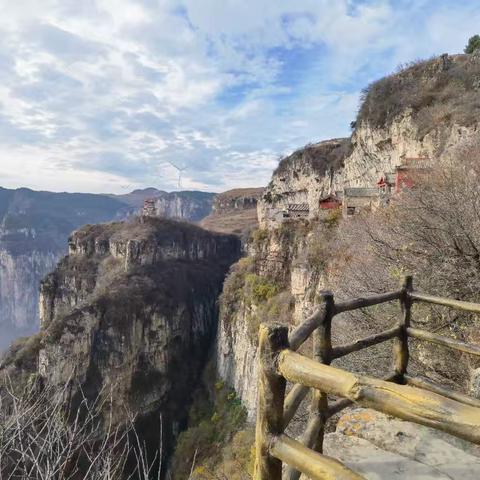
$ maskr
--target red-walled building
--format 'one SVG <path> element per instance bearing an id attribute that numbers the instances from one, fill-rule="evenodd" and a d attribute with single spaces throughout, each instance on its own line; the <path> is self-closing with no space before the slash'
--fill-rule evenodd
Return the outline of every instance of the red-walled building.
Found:
<path id="1" fill-rule="evenodd" d="M 324 197 L 319 200 L 319 208 L 322 210 L 326 210 L 335 209 L 341 207 L 342 203 L 341 199 L 339 198 L 334 194 L 329 194 L 328 196 Z"/>
<path id="2" fill-rule="evenodd" d="M 396 168 L 394 173 L 385 173 L 377 183 L 377 186 L 382 193 L 387 194 L 399 193 L 405 189 L 410 189 L 414 187 L 418 177 L 427 173 L 430 169 L 428 165 L 429 158 L 423 157 L 413 157 L 404 159 L 404 163 Z"/>

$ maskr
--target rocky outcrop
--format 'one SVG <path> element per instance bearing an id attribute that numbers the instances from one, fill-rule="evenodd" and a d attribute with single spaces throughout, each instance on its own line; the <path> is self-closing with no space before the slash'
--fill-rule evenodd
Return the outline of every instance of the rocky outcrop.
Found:
<path id="1" fill-rule="evenodd" d="M 324 453 L 338 459 L 368 480 L 387 479 L 409 480 L 413 478 L 451 480 L 473 480 L 477 478 L 480 467 L 480 449 L 467 442 L 430 428 L 402 421 L 371 410 L 357 409 L 345 413 L 339 420 L 336 432 L 325 436 Z"/>
<path id="2" fill-rule="evenodd" d="M 274 173 L 258 207 L 260 226 L 267 227 L 273 223 L 275 213 L 294 203 L 309 203 L 309 218 L 315 218 L 319 212 L 318 200 L 325 195 L 339 191 L 346 187 L 375 187 L 378 180 L 386 172 L 391 172 L 409 158 L 428 158 L 434 165 L 440 163 L 450 150 L 479 134 L 478 109 L 475 105 L 478 98 L 478 80 L 480 73 L 480 59 L 467 55 L 449 56 L 447 64 L 442 57 L 416 64 L 399 73 L 380 80 L 369 86 L 358 116 L 351 138 L 330 140 L 307 146 L 282 160 Z"/>
<path id="3" fill-rule="evenodd" d="M 40 280 L 53 269 L 59 259 L 67 253 L 66 246 L 68 237 L 73 230 L 88 223 L 97 223 L 126 218 L 140 211 L 146 198 L 156 197 L 159 213 L 165 217 L 173 217 L 189 221 L 196 221 L 211 213 L 213 194 L 202 192 L 180 192 L 168 193 L 153 189 L 137 190 L 125 195 L 101 195 L 37 192 L 27 189 L 8 190 L 0 188 L 0 334 L 0 350 L 6 348 L 16 337 L 37 331 L 39 327 L 39 314 L 38 309 Z"/>
<path id="4" fill-rule="evenodd" d="M 271 181 L 265 190 L 258 205 L 258 215 L 261 228 L 266 228 L 276 223 L 275 213 L 288 208 L 289 204 L 308 204 L 311 218 L 318 212 L 318 203 L 321 198 L 342 188 L 342 179 L 339 173 L 343 167 L 345 159 L 351 151 L 350 139 L 335 139 L 308 145 L 282 160 L 273 174 Z"/>
<path id="5" fill-rule="evenodd" d="M 212 210 L 212 206 L 214 197 L 213 193 L 193 191 L 185 191 L 183 192 L 173 192 L 169 193 L 163 192 L 163 194 L 155 197 L 155 207 L 158 216 L 177 219 L 186 221 L 197 222 L 209 215 Z"/>
<path id="6" fill-rule="evenodd" d="M 42 283 L 40 304 L 41 324 L 37 370 L 44 383 L 53 386 L 63 396 L 66 384 L 70 385 L 69 402 L 80 402 L 83 396 L 93 399 L 100 395 L 106 397 L 105 414 L 111 412 L 115 425 L 125 421 L 127 412 L 133 412 L 138 417 L 138 427 L 147 442 L 158 441 L 159 429 L 151 427 L 162 419 L 163 445 L 166 455 L 170 451 L 177 432 L 184 426 L 191 397 L 215 337 L 218 316 L 217 301 L 226 271 L 239 256 L 240 244 L 236 237 L 210 233 L 192 225 L 154 218 L 143 218 L 124 222 L 87 226 L 75 232 L 69 240 L 69 253 Z M 4 369 L 18 362 L 19 354 L 3 360 Z"/>

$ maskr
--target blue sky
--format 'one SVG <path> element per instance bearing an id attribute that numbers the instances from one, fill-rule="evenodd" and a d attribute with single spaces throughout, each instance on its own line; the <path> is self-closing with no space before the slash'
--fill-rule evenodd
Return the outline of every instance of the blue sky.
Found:
<path id="1" fill-rule="evenodd" d="M 480 9 L 477 1 L 425 0 L 111 0 L 0 0 L 0 185 L 12 188 L 22 186 L 56 191 L 121 192 L 148 186 L 174 191 L 178 186 L 176 169 L 168 162 L 184 167 L 182 188 L 221 191 L 236 187 L 266 185 L 280 157 L 309 142 L 347 135 L 359 105 L 359 92 L 368 83 L 396 69 L 399 64 L 436 54 L 461 52 L 469 36 L 480 32 Z"/>

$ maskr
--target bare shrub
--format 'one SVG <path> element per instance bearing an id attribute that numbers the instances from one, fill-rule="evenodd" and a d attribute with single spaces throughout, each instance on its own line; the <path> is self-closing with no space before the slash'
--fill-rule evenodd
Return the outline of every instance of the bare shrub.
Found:
<path id="1" fill-rule="evenodd" d="M 372 214 L 343 222 L 338 233 L 338 242 L 343 243 L 348 259 L 331 279 L 343 296 L 353 296 L 368 292 L 379 292 L 397 288 L 399 279 L 404 272 L 415 275 L 416 288 L 434 294 L 472 301 L 480 302 L 480 201 L 479 191 L 480 173 L 480 140 L 476 139 L 452 152 L 444 165 L 418 178 L 416 188 L 404 193 L 392 201 L 391 205 Z M 444 309 L 417 305 L 414 311 L 413 319 L 419 326 L 464 340 L 478 341 L 478 320 L 472 316 Z M 426 347 L 415 343 L 414 367 L 433 376 L 440 375 L 466 388 L 465 366 L 476 367 L 475 363 L 467 356 L 455 355 L 438 347 Z M 357 327 L 362 325 L 377 330 L 389 326 L 398 313 L 398 304 L 369 310 L 357 315 L 352 323 Z"/>
<path id="2" fill-rule="evenodd" d="M 366 122 L 375 127 L 384 127 L 392 122 L 398 116 L 410 110 L 417 118 L 419 125 L 419 136 L 422 137 L 437 126 L 457 124 L 468 126 L 476 122 L 480 111 L 480 102 L 478 92 L 478 81 L 480 73 L 480 61 L 467 55 L 456 55 L 449 58 L 448 66 L 445 66 L 443 58 L 434 58 L 424 61 L 419 61 L 403 66 L 395 73 L 371 84 L 362 91 L 361 106 L 357 118 L 356 125 Z"/>
<path id="3" fill-rule="evenodd" d="M 76 409 L 69 408 L 65 403 L 64 398 L 68 391 L 67 387 L 60 393 L 49 388 L 42 388 L 34 382 L 19 394 L 8 379 L 2 389 L 0 409 L 0 479 L 63 480 L 111 480 L 132 478 L 145 480 L 153 478 L 155 461 L 148 462 L 145 445 L 134 428 L 135 417 L 130 415 L 128 425 L 114 426 L 111 416 L 105 420 L 101 413 L 105 405 L 109 400 L 108 396 L 101 395 L 94 401 L 89 401 L 84 397 Z"/>

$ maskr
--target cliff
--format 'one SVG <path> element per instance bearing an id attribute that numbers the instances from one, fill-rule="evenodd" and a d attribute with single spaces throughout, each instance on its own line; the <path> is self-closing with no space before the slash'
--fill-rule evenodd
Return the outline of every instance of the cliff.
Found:
<path id="1" fill-rule="evenodd" d="M 37 192 L 27 189 L 9 190 L 0 188 L 0 330 L 2 334 L 0 349 L 4 348 L 16 337 L 22 334 L 28 334 L 38 330 L 39 322 L 38 308 L 39 286 L 41 279 L 52 270 L 57 262 L 66 252 L 66 240 L 71 231 L 88 221 L 103 222 L 122 215 L 126 205 L 114 199 L 98 195 Z"/>
<path id="2" fill-rule="evenodd" d="M 264 193 L 258 208 L 260 226 L 264 227 L 272 224 L 272 215 L 290 204 L 299 203 L 309 203 L 309 218 L 315 218 L 319 212 L 318 202 L 321 197 L 347 187 L 374 187 L 381 175 L 404 163 L 405 159 L 422 157 L 430 159 L 434 163 L 440 163 L 454 147 L 475 137 L 479 130 L 478 120 L 480 112 L 479 98 L 480 58 L 476 55 L 453 55 L 416 62 L 391 75 L 371 84 L 363 91 L 362 102 L 356 121 L 352 124 L 354 128 L 352 135 L 349 139 L 330 140 L 306 146 L 281 161 Z"/>
<path id="3" fill-rule="evenodd" d="M 210 213 L 213 194 L 201 192 L 182 192 L 168 193 L 153 189 L 138 190 L 125 195 L 102 195 L 38 192 L 27 189 L 7 190 L 0 187 L 0 350 L 6 347 L 14 338 L 37 331 L 39 326 L 38 302 L 39 298 L 39 285 L 42 278 L 54 268 L 57 262 L 66 252 L 67 238 L 73 230 L 87 223 L 97 223 L 126 218 L 141 209 L 145 198 L 155 195 L 162 215 L 190 221 L 196 221 Z"/>
<path id="4" fill-rule="evenodd" d="M 42 283 L 40 300 L 41 330 L 37 338 L 38 357 L 30 350 L 29 364 L 22 346 L 9 353 L 3 363 L 4 369 L 34 367 L 45 383 L 62 392 L 66 384 L 72 385 L 69 394 L 74 405 L 85 395 L 89 399 L 113 394 L 105 406 L 105 415 L 111 411 L 114 424 L 121 424 L 129 411 L 138 417 L 137 427 L 147 442 L 158 446 L 158 418 L 162 419 L 164 454 L 169 455 L 176 434 L 184 426 L 190 401 L 216 332 L 217 318 L 217 301 L 228 266 L 238 258 L 240 246 L 236 237 L 212 234 L 191 225 L 153 218 L 143 218 L 126 222 L 87 226 L 75 232 L 69 239 L 69 253 Z"/>
<path id="5" fill-rule="evenodd" d="M 177 192 L 166 193 L 163 195 L 155 197 L 155 205 L 158 215 L 164 217 L 197 222 L 208 216 L 212 210 L 213 199 L 215 194 L 207 192 L 189 191 Z"/>
<path id="6" fill-rule="evenodd" d="M 428 158 L 433 166 L 446 164 L 453 151 L 479 138 L 479 98 L 480 59 L 477 55 L 446 56 L 412 64 L 392 75 L 376 82 L 364 90 L 361 107 L 350 138 L 329 140 L 308 145 L 282 160 L 258 203 L 259 230 L 254 233 L 247 247 L 249 257 L 233 268 L 226 282 L 222 302 L 222 312 L 218 338 L 217 357 L 219 373 L 238 391 L 253 420 L 255 411 L 256 386 L 250 380 L 255 376 L 256 331 L 261 321 L 280 321 L 293 326 L 311 313 L 317 294 L 324 289 L 332 289 L 341 295 L 352 296 L 345 285 L 358 293 L 358 285 L 352 286 L 359 271 L 368 289 L 379 288 L 379 278 L 395 282 L 394 273 L 403 269 L 401 259 L 394 264 L 362 263 L 362 257 L 371 257 L 371 243 L 360 224 L 356 232 L 354 221 L 342 223 L 340 211 L 320 212 L 319 199 L 350 186 L 372 188 L 385 172 L 390 172 L 410 158 Z M 337 343 L 347 343 L 372 332 L 379 319 L 368 317 L 340 320 L 333 335 Z M 388 362 L 382 351 L 374 351 L 369 358 L 354 358 L 347 368 L 377 374 Z M 305 218 L 278 220 L 278 214 L 293 204 L 308 204 L 308 213 Z M 458 379 L 458 372 L 446 369 L 440 359 L 429 362 L 430 374 L 443 373 Z M 461 384 L 469 383 L 465 377 Z"/>

